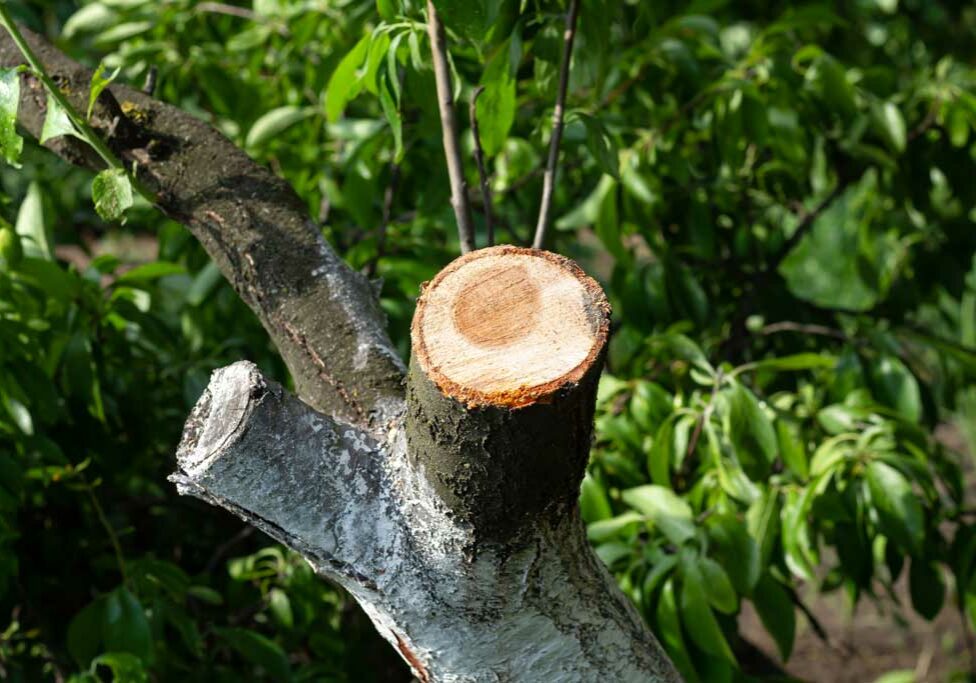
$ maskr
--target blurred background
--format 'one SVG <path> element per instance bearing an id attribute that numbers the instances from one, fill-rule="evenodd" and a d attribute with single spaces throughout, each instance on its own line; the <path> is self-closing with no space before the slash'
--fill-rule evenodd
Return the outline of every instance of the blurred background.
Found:
<path id="1" fill-rule="evenodd" d="M 576 259 L 605 286 L 614 307 L 613 338 L 599 397 L 596 444 L 580 501 L 591 541 L 688 680 L 972 681 L 976 570 L 972 456 L 976 451 L 976 66 L 976 7 L 972 3 L 910 0 L 832 2 L 583 0 L 572 66 L 551 248 Z M 264 331 L 187 231 L 138 199 L 123 223 L 101 221 L 91 205 L 91 178 L 27 139 L 20 167 L 0 167 L 0 212 L 21 247 L 5 247 L 0 275 L 0 681 L 409 681 L 411 675 L 348 597 L 314 576 L 302 559 L 223 512 L 179 496 L 167 481 L 184 420 L 215 368 L 245 357 L 286 385 L 288 373 Z M 156 96 L 207 121 L 292 184 L 332 245 L 354 267 L 382 281 L 381 301 L 403 356 L 418 287 L 459 254 L 420 0 L 263 0 L 229 3 L 182 0 L 8 1 L 18 19 L 83 64 L 119 70 L 117 81 L 141 88 L 152 73 Z M 491 187 L 491 218 L 499 243 L 529 244 L 536 217 L 562 47 L 565 5 L 555 0 L 444 0 L 437 4 L 448 32 L 468 179 L 481 245 L 486 245 L 486 206 L 478 187 L 468 104 L 477 85 L 485 87 L 475 109 Z M 133 122 L 147 114 L 121 104 Z"/>

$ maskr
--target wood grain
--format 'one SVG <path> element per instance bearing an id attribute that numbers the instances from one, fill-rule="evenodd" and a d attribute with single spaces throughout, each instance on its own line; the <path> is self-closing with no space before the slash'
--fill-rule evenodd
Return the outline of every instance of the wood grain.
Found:
<path id="1" fill-rule="evenodd" d="M 475 251 L 454 261 L 426 286 L 420 299 L 412 330 L 413 348 L 422 369 L 444 393 L 470 406 L 483 405 L 519 407 L 544 400 L 567 385 L 576 383 L 595 361 L 606 340 L 609 321 L 609 306 L 600 286 L 570 260 L 546 251 L 508 246 L 501 246 Z"/>

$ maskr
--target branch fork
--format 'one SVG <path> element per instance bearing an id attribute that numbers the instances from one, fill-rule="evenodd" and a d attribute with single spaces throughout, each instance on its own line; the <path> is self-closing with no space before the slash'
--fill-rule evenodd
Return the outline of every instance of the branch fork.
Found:
<path id="1" fill-rule="evenodd" d="M 413 359 L 397 418 L 384 428 L 366 429 L 320 414 L 263 377 L 253 364 L 242 362 L 217 371 L 187 422 L 172 478 L 179 490 L 229 510 L 305 556 L 317 572 L 348 590 L 422 681 L 679 681 L 658 643 L 588 545 L 576 501 L 589 450 L 596 386 L 606 342 L 609 310 L 601 289 L 570 261 L 550 253 L 508 246 L 476 251 L 455 261 L 424 289 L 413 324 Z M 521 308 L 501 328 L 485 315 L 483 298 L 496 308 L 527 300 L 537 309 Z M 521 354 L 528 370 L 520 380 L 500 371 L 499 359 Z M 565 341 L 552 345 L 552 329 L 568 330 Z M 542 369 L 543 356 L 555 359 Z"/>

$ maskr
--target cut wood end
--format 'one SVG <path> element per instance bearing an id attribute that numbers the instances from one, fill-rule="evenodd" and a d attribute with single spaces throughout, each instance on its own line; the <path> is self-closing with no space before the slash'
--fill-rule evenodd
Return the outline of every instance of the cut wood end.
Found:
<path id="1" fill-rule="evenodd" d="M 510 246 L 499 246 L 472 252 L 452 262 L 422 289 L 412 325 L 412 349 L 423 371 L 443 393 L 472 407 L 489 405 L 514 408 L 545 401 L 561 389 L 578 382 L 598 359 L 606 343 L 611 309 L 599 284 L 584 273 L 575 262 L 551 252 Z"/>

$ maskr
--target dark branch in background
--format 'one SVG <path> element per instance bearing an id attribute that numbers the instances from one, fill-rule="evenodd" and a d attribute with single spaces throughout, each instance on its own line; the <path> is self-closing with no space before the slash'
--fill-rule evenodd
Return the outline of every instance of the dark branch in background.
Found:
<path id="1" fill-rule="evenodd" d="M 458 132 L 454 109 L 453 97 L 446 45 L 445 33 L 435 10 L 432 0 L 427 0 L 427 20 L 442 129 L 442 136 L 451 189 L 451 202 L 456 218 L 460 242 L 461 252 L 466 253 L 475 249 L 474 230 L 458 140 Z"/>
<path id="2" fill-rule="evenodd" d="M 817 324 L 807 324 L 790 321 L 781 321 L 764 326 L 760 331 L 761 335 L 769 335 L 784 332 L 795 332 L 800 334 L 809 335 L 823 336 L 845 341 L 853 341 L 841 330 Z"/>
<path id="3" fill-rule="evenodd" d="M 366 265 L 363 271 L 366 276 L 371 278 L 375 276 L 379 260 L 385 255 L 386 240 L 388 227 L 391 219 L 392 207 L 397 187 L 399 182 L 400 170 L 400 165 L 394 162 L 391 166 L 391 175 L 384 192 L 384 198 L 380 224 L 377 229 L 377 240 L 375 257 Z"/>
<path id="4" fill-rule="evenodd" d="M 495 241 L 492 211 L 492 196 L 484 161 L 484 155 L 480 139 L 476 109 L 477 99 L 484 90 L 484 86 L 478 86 L 474 91 L 471 98 L 469 109 L 470 124 L 474 142 L 474 155 L 479 176 L 479 180 L 482 197 L 487 236 L 487 246 L 493 246 Z"/>
<path id="5" fill-rule="evenodd" d="M 564 47 L 560 69 L 560 75 L 557 98 L 553 114 L 553 128 L 550 143 L 547 164 L 543 180 L 543 187 L 540 208 L 533 246 L 540 249 L 544 247 L 548 227 L 551 221 L 551 207 L 558 162 L 559 148 L 562 135 L 564 110 L 569 78 L 569 72 L 579 8 L 579 0 L 570 0 L 564 34 Z"/>
<path id="6" fill-rule="evenodd" d="M 781 264 L 792 250 L 810 230 L 818 217 L 854 182 L 858 180 L 863 175 L 863 171 L 854 177 L 841 177 L 832 191 L 811 210 L 802 214 L 796 228 L 789 238 L 782 244 L 766 266 L 763 272 L 763 277 L 772 272 L 776 271 Z"/>

